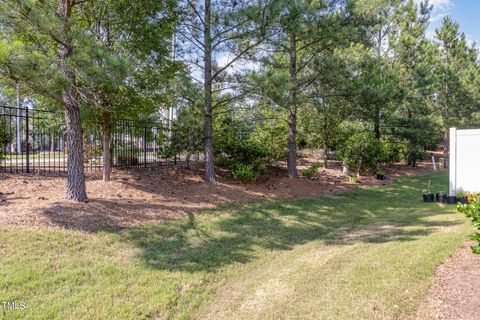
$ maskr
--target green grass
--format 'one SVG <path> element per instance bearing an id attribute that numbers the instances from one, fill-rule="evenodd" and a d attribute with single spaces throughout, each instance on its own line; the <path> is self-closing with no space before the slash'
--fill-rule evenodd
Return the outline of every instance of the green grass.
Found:
<path id="1" fill-rule="evenodd" d="M 432 190 L 443 189 L 447 182 L 446 173 L 439 175 L 396 179 L 392 187 L 375 187 L 350 191 L 339 197 L 267 202 L 220 209 L 189 216 L 184 221 L 171 221 L 161 224 L 151 224 L 124 231 L 88 233 L 72 230 L 42 230 L 0 229 L 0 301 L 25 301 L 26 310 L 2 311 L 5 319 L 191 319 L 378 319 L 411 318 L 432 285 L 434 268 L 463 243 L 471 229 L 463 215 L 456 213 L 453 206 L 421 202 L 421 191 L 428 180 L 432 180 Z"/>

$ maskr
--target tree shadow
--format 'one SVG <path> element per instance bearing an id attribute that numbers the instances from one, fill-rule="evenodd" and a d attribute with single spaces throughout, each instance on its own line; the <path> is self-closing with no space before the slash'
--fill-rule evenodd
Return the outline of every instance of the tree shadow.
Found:
<path id="1" fill-rule="evenodd" d="M 184 211 L 183 205 L 172 209 L 171 205 L 138 201 L 93 199 L 92 203 L 86 204 L 59 203 L 55 207 L 44 210 L 43 214 L 55 225 L 77 230 L 116 232 L 121 240 L 140 249 L 140 258 L 147 267 L 155 269 L 190 272 L 215 272 L 227 265 L 251 261 L 270 251 L 290 250 L 297 246 L 316 240 L 327 245 L 351 245 L 357 243 L 382 243 L 394 241 L 412 241 L 426 236 L 443 228 L 454 226 L 460 223 L 449 217 L 452 211 L 439 204 L 421 202 L 421 191 L 426 181 L 433 180 L 432 189 L 445 185 L 446 176 L 428 176 L 411 178 L 399 178 L 394 185 L 387 187 L 373 187 L 348 191 L 340 196 L 262 202 L 239 205 L 223 205 L 212 210 L 195 213 Z M 181 215 L 151 215 L 151 212 L 166 212 L 174 210 L 182 211 Z M 134 220 L 152 222 L 133 226 L 124 222 Z M 104 220 L 98 222 L 100 209 Z"/>
<path id="2" fill-rule="evenodd" d="M 412 241 L 428 235 L 442 228 L 453 226 L 460 223 L 447 218 L 452 213 L 435 204 L 426 205 L 416 200 L 407 200 L 401 190 L 377 190 L 350 192 L 340 197 L 283 201 L 249 205 L 226 214 L 218 209 L 205 216 L 190 215 L 187 220 L 164 224 L 153 224 L 141 226 L 122 233 L 122 239 L 142 249 L 141 258 L 148 267 L 165 270 L 193 272 L 201 271 L 214 272 L 227 265 L 235 263 L 244 263 L 257 259 L 264 251 L 290 250 L 297 246 L 313 241 L 320 241 L 328 245 L 349 245 L 360 242 L 369 243 L 381 243 L 393 241 Z"/>

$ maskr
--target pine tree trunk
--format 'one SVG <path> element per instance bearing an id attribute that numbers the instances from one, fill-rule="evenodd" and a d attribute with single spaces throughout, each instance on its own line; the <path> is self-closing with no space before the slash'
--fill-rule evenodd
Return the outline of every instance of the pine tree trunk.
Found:
<path id="1" fill-rule="evenodd" d="M 449 150 L 449 135 L 448 131 L 445 131 L 443 139 L 443 158 L 444 156 L 443 165 L 446 170 L 448 168 Z"/>
<path id="2" fill-rule="evenodd" d="M 204 69 L 204 100 L 204 137 L 205 169 L 205 181 L 208 183 L 215 183 L 215 172 L 213 154 L 213 143 L 212 138 L 213 134 L 212 125 L 213 116 L 212 97 L 212 50 L 211 27 L 211 0 L 205 0 L 205 17 L 204 42 L 205 46 Z"/>
<path id="3" fill-rule="evenodd" d="M 110 149 L 111 139 L 111 131 L 110 124 L 106 121 L 102 123 L 103 143 L 103 181 L 106 182 L 111 180 L 111 174 L 112 168 L 111 166 L 112 162 L 111 147 Z"/>
<path id="4" fill-rule="evenodd" d="M 64 102 L 65 115 L 67 127 L 67 147 L 68 151 L 67 158 L 67 186 L 66 199 L 78 201 L 83 201 L 87 199 L 85 184 L 83 157 L 83 146 L 82 131 L 80 119 L 80 111 L 78 107 L 74 102 L 67 98 Z"/>
<path id="5" fill-rule="evenodd" d="M 58 15 L 62 22 L 64 42 L 59 48 L 59 52 L 61 73 L 64 78 L 68 80 L 68 84 L 66 84 L 62 92 L 62 103 L 64 108 L 67 130 L 67 146 L 68 150 L 67 159 L 67 185 L 66 200 L 83 201 L 87 199 L 85 184 L 85 180 L 83 158 L 83 144 L 80 112 L 77 101 L 77 93 L 75 85 L 75 75 L 69 67 L 67 61 L 72 52 L 73 48 L 72 42 L 69 36 L 70 32 L 70 26 L 69 21 L 72 10 L 70 1 L 66 0 L 59 0 L 58 5 Z"/>
<path id="6" fill-rule="evenodd" d="M 323 166 L 324 168 L 328 168 L 328 144 L 325 139 L 323 145 L 324 150 L 322 151 L 324 151 L 323 158 Z"/>
<path id="7" fill-rule="evenodd" d="M 287 136 L 288 153 L 287 160 L 288 176 L 292 178 L 297 178 L 298 174 L 296 166 L 297 157 L 296 148 L 296 140 L 297 100 L 297 85 L 296 81 L 297 75 L 297 60 L 296 35 L 291 33 L 290 37 L 289 60 L 289 71 L 291 80 L 290 91 L 289 93 L 290 97 L 290 107 L 288 111 L 288 138 Z"/>
<path id="8" fill-rule="evenodd" d="M 374 134 L 376 139 L 380 139 L 381 135 L 380 130 L 380 108 L 377 106 L 375 106 L 374 130 Z"/>

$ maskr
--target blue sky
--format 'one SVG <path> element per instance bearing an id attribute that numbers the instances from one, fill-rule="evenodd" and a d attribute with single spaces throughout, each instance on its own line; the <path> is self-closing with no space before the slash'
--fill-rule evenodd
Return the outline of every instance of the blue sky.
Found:
<path id="1" fill-rule="evenodd" d="M 471 41 L 475 41 L 478 47 L 480 47 L 480 0 L 430 0 L 430 3 L 434 5 L 434 9 L 432 14 L 431 23 L 428 33 L 429 37 L 434 36 L 434 30 L 441 25 L 441 22 L 444 15 L 450 15 L 460 26 L 460 30 L 466 34 L 467 38 Z"/>

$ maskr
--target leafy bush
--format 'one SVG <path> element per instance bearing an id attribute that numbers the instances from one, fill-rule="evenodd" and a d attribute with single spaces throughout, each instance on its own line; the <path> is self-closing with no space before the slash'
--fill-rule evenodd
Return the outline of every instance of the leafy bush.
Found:
<path id="1" fill-rule="evenodd" d="M 418 160 L 422 160 L 427 158 L 428 157 L 428 153 L 421 146 L 417 145 L 408 145 L 404 157 L 408 164 L 413 165 L 411 166 L 415 167 Z"/>
<path id="2" fill-rule="evenodd" d="M 262 125 L 257 125 L 254 131 L 250 136 L 250 140 L 254 143 L 261 146 L 266 154 L 267 154 L 269 159 L 273 161 L 287 158 L 288 151 L 286 143 L 288 130 L 286 124 L 283 122 L 276 121 L 272 123 L 266 123 Z"/>
<path id="3" fill-rule="evenodd" d="M 382 159 L 382 149 L 380 141 L 368 132 L 363 132 L 352 135 L 339 150 L 339 155 L 342 160 L 344 165 L 353 173 L 369 171 L 374 172 L 378 167 Z"/>
<path id="4" fill-rule="evenodd" d="M 381 162 L 385 164 L 390 164 L 395 163 L 401 161 L 406 153 L 407 144 L 406 141 L 393 141 L 383 138 L 380 139 L 381 147 L 381 156 L 382 154 Z"/>
<path id="5" fill-rule="evenodd" d="M 177 115 L 177 119 L 171 123 L 171 127 L 166 126 L 159 132 L 157 142 L 159 146 L 158 154 L 160 158 L 167 159 L 171 159 L 177 155 L 182 154 L 186 156 L 187 161 L 189 160 L 191 155 L 202 150 L 203 150 L 203 137 L 202 116 L 199 112 L 201 109 L 189 106 L 181 109 Z M 169 134 L 169 129 L 172 132 Z"/>
<path id="6" fill-rule="evenodd" d="M 254 166 L 246 164 L 237 164 L 232 171 L 233 176 L 237 179 L 243 182 L 250 182 L 256 180 L 259 174 L 259 173 Z"/>
<path id="7" fill-rule="evenodd" d="M 11 134 L 7 131 L 6 124 L 4 119 L 0 120 L 0 161 L 4 160 L 5 154 L 5 147 L 10 143 L 13 138 Z"/>
<path id="8" fill-rule="evenodd" d="M 266 166 L 271 164 L 272 160 L 272 154 L 261 144 L 259 140 L 252 139 L 241 123 L 234 121 L 230 116 L 219 120 L 215 129 L 214 150 L 215 161 L 217 165 L 230 169 L 235 177 L 234 171 L 237 171 L 239 178 L 242 173 L 239 171 L 249 171 L 245 167 L 250 167 L 255 178 L 264 170 Z"/>
<path id="9" fill-rule="evenodd" d="M 309 178 L 313 177 L 317 171 L 321 166 L 321 165 L 317 163 L 313 163 L 309 168 L 302 170 L 301 175 L 302 173 L 302 176 Z"/>
<path id="10" fill-rule="evenodd" d="M 475 193 L 467 196 L 467 203 L 463 204 L 459 203 L 457 207 L 458 211 L 465 214 L 467 218 L 471 219 L 474 226 L 477 230 L 480 230 L 480 223 L 479 219 L 480 215 L 480 204 L 478 195 Z M 472 252 L 476 254 L 480 254 L 480 233 L 478 231 L 470 236 L 471 239 L 477 242 L 477 245 L 471 246 Z"/>

